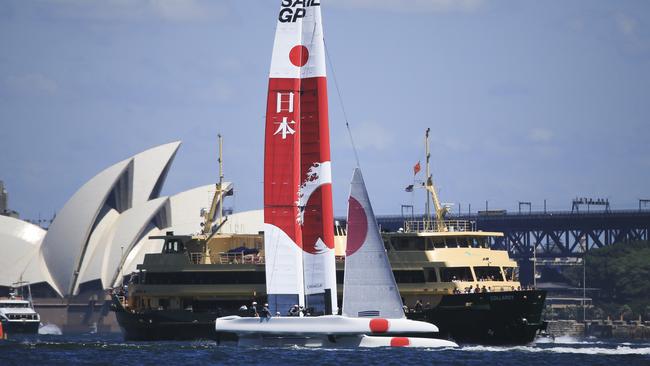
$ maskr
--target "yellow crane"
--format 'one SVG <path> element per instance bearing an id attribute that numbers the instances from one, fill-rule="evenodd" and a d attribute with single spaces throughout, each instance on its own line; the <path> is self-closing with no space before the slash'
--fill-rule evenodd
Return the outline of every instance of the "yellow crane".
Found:
<path id="1" fill-rule="evenodd" d="M 211 202 L 210 209 L 203 212 L 203 218 L 201 234 L 196 237 L 202 241 L 204 245 L 204 264 L 210 264 L 210 254 L 208 245 L 208 241 L 218 232 L 227 219 L 224 215 L 223 201 L 225 197 L 233 194 L 233 189 L 232 184 L 224 182 L 223 163 L 223 139 L 220 133 L 218 136 L 219 144 L 219 155 L 218 159 L 219 167 L 219 180 L 215 187 L 215 191 Z"/>
<path id="2" fill-rule="evenodd" d="M 427 191 L 426 220 L 431 220 L 431 216 L 429 198 L 429 193 L 433 202 L 435 212 L 434 223 L 434 231 L 447 231 L 447 228 L 445 224 L 445 216 L 449 210 L 449 207 L 443 206 L 440 202 L 437 190 L 434 184 L 430 168 L 430 153 L 429 138 L 430 128 L 427 128 L 425 135 L 426 168 L 426 179 L 424 186 Z"/>
<path id="3" fill-rule="evenodd" d="M 224 180 L 222 155 L 223 139 L 220 133 L 218 136 L 219 142 L 219 155 L 218 159 L 219 169 L 219 180 L 215 187 L 215 192 L 211 204 L 210 209 L 204 213 L 204 220 L 202 229 L 202 233 L 208 236 L 212 236 L 213 233 L 212 228 L 216 222 L 217 228 L 223 223 L 223 199 L 228 191 L 224 190 L 223 178 Z"/>

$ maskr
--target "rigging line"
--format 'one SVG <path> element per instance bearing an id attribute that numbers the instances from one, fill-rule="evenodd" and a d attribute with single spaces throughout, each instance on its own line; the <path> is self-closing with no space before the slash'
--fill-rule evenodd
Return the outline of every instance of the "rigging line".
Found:
<path id="1" fill-rule="evenodd" d="M 360 166 L 359 158 L 357 150 L 350 127 L 347 115 L 340 90 L 334 66 L 329 53 L 327 45 L 324 38 L 323 40 L 326 56 L 332 71 L 332 74 L 340 105 L 342 110 L 349 139 L 352 146 L 353 151 L 357 167 L 361 167 Z"/>

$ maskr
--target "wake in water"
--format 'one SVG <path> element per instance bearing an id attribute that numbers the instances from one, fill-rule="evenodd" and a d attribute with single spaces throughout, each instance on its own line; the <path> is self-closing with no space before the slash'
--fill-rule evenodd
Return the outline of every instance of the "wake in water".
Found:
<path id="1" fill-rule="evenodd" d="M 602 344 L 606 342 L 593 339 L 587 339 L 570 336 L 560 336 L 553 338 L 539 338 L 534 341 L 534 344 L 593 344 Z"/>
<path id="2" fill-rule="evenodd" d="M 602 355 L 650 355 L 650 347 L 634 347 L 626 345 L 618 345 L 609 348 L 607 347 L 587 347 L 565 346 L 536 346 L 531 346 L 496 347 L 488 346 L 466 346 L 461 348 L 461 351 L 488 352 L 515 352 L 538 353 L 552 353 L 575 354 L 580 354 L 593 355 L 597 354 Z M 574 343 L 577 344 L 584 344 L 582 343 Z"/>
<path id="3" fill-rule="evenodd" d="M 39 328 L 38 334 L 41 335 L 62 335 L 62 333 L 61 329 L 57 326 L 53 324 L 45 324 Z"/>

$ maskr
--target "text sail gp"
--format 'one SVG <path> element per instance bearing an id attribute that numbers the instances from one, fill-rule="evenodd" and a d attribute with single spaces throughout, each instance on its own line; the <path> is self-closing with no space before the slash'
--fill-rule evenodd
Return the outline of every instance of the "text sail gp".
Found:
<path id="1" fill-rule="evenodd" d="M 291 23 L 295 22 L 299 19 L 304 18 L 306 14 L 306 10 L 303 8 L 315 6 L 320 6 L 320 0 L 283 0 L 281 4 L 282 8 L 279 14 L 279 22 L 284 23 Z"/>

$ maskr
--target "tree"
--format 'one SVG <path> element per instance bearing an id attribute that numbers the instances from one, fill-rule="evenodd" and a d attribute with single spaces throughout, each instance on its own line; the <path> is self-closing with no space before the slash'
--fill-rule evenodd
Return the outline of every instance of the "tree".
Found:
<path id="1" fill-rule="evenodd" d="M 618 317 L 623 306 L 627 305 L 631 313 L 643 314 L 650 305 L 650 253 L 650 241 L 637 241 L 628 243 L 619 243 L 605 247 L 591 250 L 586 257 L 586 277 L 587 287 L 594 287 L 600 289 L 594 299 L 594 304 L 600 307 L 614 317 Z M 566 276 L 574 286 L 581 286 L 582 278 L 582 268 L 574 267 L 564 272 Z"/>

